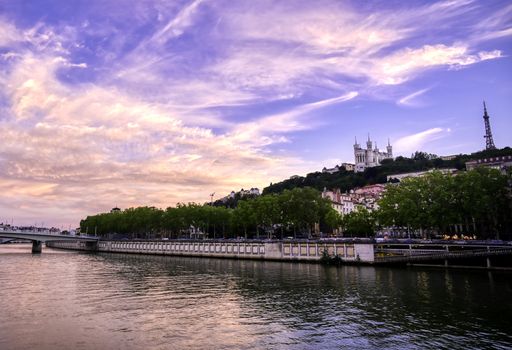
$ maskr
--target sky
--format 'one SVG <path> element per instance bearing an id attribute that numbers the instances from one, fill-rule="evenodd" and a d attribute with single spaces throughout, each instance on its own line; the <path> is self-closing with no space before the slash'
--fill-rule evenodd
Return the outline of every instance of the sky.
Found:
<path id="1" fill-rule="evenodd" d="M 486 100 L 496 147 L 512 146 L 512 2 L 506 0 L 376 1 L 156 0 L 135 1 L 82 0 L 0 0 L 0 222 L 74 228 L 82 218 L 117 207 L 155 206 L 162 209 L 180 202 L 208 202 L 212 192 L 217 199 L 241 188 L 262 187 L 281 180 L 353 160 L 354 137 L 362 144 L 369 136 L 383 150 L 389 138 L 395 155 L 408 155 L 417 150 L 443 155 L 475 152 L 485 148 L 482 101 Z"/>

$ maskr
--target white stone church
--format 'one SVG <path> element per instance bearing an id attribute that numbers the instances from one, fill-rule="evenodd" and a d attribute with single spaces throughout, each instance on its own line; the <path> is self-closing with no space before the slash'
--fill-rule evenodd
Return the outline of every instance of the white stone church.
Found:
<path id="1" fill-rule="evenodd" d="M 393 158 L 392 152 L 392 148 L 388 138 L 388 144 L 386 148 L 386 152 L 381 152 L 378 148 L 376 142 L 374 147 L 369 135 L 366 144 L 366 149 L 363 149 L 360 144 L 358 144 L 356 138 L 354 146 L 355 166 L 355 172 L 363 172 L 367 168 L 379 166 L 382 160 L 387 159 Z"/>

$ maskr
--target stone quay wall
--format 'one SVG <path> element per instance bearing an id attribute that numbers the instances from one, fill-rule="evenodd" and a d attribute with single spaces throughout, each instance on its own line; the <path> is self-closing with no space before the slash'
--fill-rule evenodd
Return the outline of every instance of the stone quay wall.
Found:
<path id="1" fill-rule="evenodd" d="M 345 243 L 333 241 L 251 241 L 207 240 L 203 241 L 183 240 L 159 240 L 157 241 L 98 241 L 96 250 L 100 252 L 141 254 L 205 257 L 272 260 L 287 261 L 320 261 L 323 255 L 327 254 L 331 257 L 338 256 L 343 262 L 352 263 L 374 263 L 374 245 L 370 243 Z M 72 241 L 55 241 L 47 243 L 47 247 L 76 250 L 92 250 L 84 242 Z"/>

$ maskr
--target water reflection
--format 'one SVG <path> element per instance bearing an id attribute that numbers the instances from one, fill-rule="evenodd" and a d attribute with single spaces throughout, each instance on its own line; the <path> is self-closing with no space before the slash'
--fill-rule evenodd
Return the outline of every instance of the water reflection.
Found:
<path id="1" fill-rule="evenodd" d="M 509 274 L 485 272 L 379 268 L 350 266 L 338 268 L 318 265 L 253 261 L 108 254 L 54 254 L 48 249 L 36 258 L 23 254 L 4 254 L 5 249 L 0 247 L 0 282 L 3 287 L 0 291 L 0 336 L 0 348 L 25 348 L 38 343 L 37 348 L 131 348 L 304 349 L 351 347 L 356 348 L 464 348 L 506 347 L 511 344 L 510 321 L 512 306 L 509 300 L 512 285 Z"/>

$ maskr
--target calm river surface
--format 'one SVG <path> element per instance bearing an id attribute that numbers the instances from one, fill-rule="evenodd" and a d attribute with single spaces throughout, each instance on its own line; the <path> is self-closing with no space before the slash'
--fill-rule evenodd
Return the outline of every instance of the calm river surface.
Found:
<path id="1" fill-rule="evenodd" d="M 31 255 L 31 245 L 0 245 L 0 349 L 311 349 L 427 349 L 512 348 L 512 273 L 452 270 L 357 267 L 328 267 L 319 265 L 233 260 L 81 253 L 43 248 L 42 255 Z"/>

